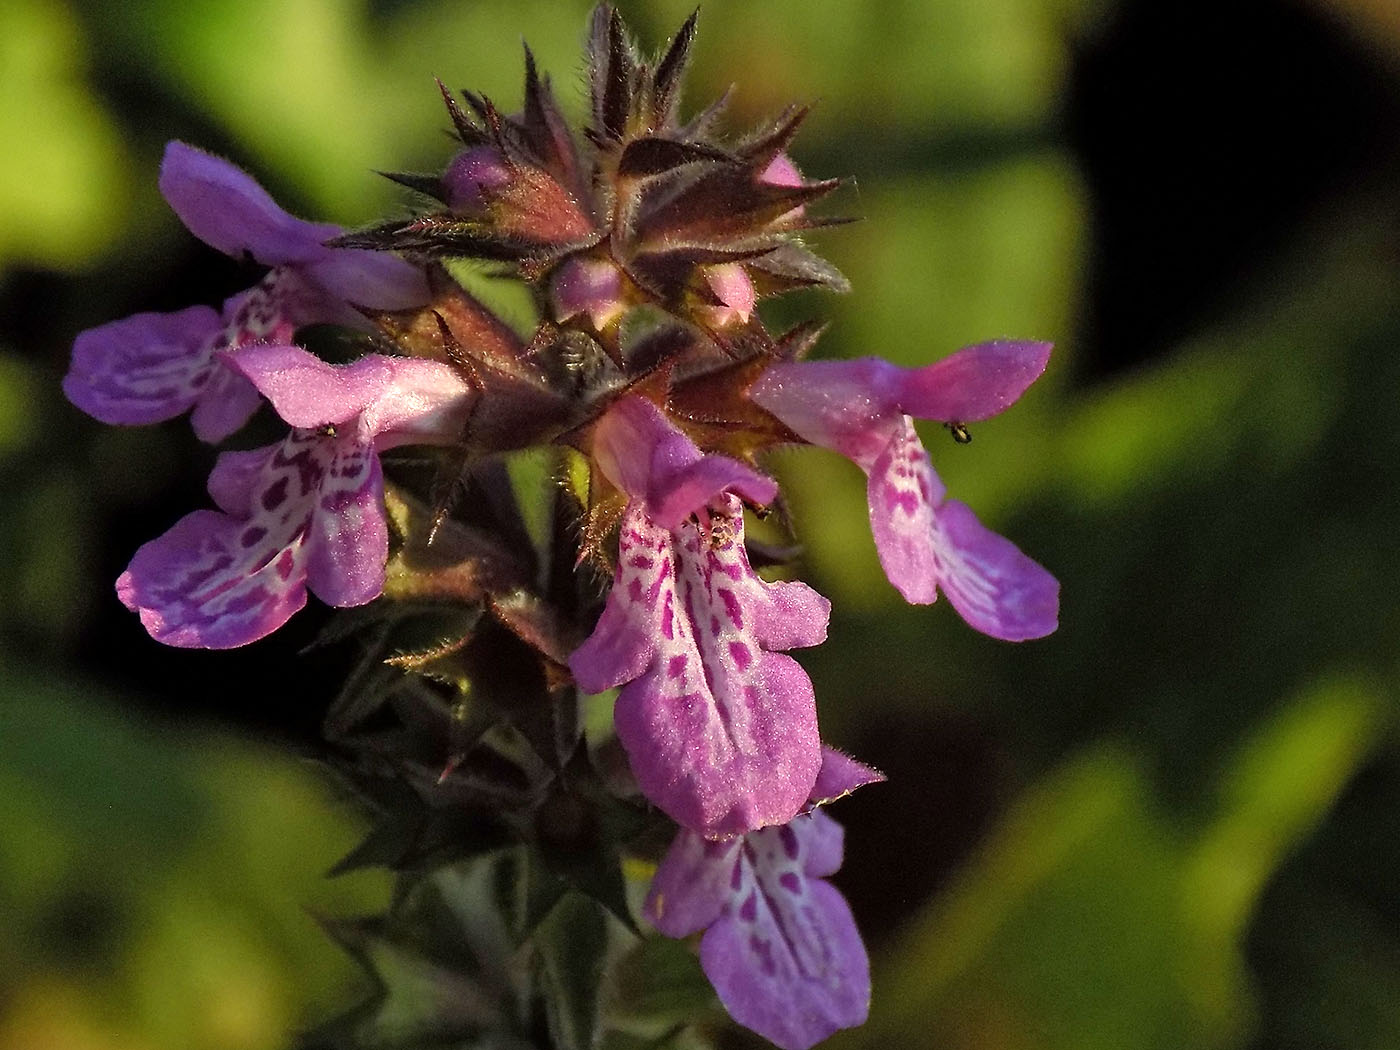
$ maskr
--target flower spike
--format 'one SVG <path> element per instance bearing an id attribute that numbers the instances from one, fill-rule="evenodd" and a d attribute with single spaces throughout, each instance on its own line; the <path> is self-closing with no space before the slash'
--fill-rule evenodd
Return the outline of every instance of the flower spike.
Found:
<path id="1" fill-rule="evenodd" d="M 868 1015 L 871 967 L 849 906 L 829 880 L 843 862 L 844 834 L 824 808 L 883 775 L 820 741 L 813 683 L 789 651 L 825 641 L 831 606 L 815 589 L 787 578 L 801 541 L 763 456 L 798 441 L 837 450 L 865 471 L 872 534 L 886 575 L 910 602 L 932 603 L 940 592 L 973 628 L 1010 641 L 1046 635 L 1058 621 L 1058 582 L 948 495 L 914 429 L 915 418 L 942 421 L 956 436 L 1014 403 L 1047 366 L 1048 343 L 985 342 L 914 370 L 877 360 L 804 362 L 824 326 L 812 319 L 770 334 L 765 300 L 799 288 L 848 291 L 847 280 L 804 241 L 809 232 L 838 223 L 818 207 L 842 182 L 805 176 L 790 151 L 809 108 L 793 104 L 752 130 L 723 127 L 727 95 L 686 116 L 679 107 L 699 12 L 655 54 L 637 47 L 615 7 L 601 3 L 588 24 L 584 127 L 572 129 L 527 46 L 520 108 L 438 82 L 455 139 L 436 171 L 387 176 L 414 193 L 416 210 L 354 233 L 287 214 L 249 174 L 190 145 L 168 144 L 159 189 L 189 230 L 218 251 L 268 267 L 260 282 L 221 305 L 129 317 L 78 335 L 64 389 L 77 406 L 110 423 L 151 423 L 187 412 L 200 439 L 222 441 L 266 401 L 289 427 L 281 442 L 220 455 L 206 483 L 214 507 L 195 511 L 137 550 L 115 590 L 155 639 L 179 647 L 233 648 L 274 632 L 313 595 L 333 607 L 375 606 L 336 617 L 326 636 L 359 635 L 357 663 L 323 725 L 384 824 L 341 867 L 385 862 L 404 891 L 357 939 L 391 938 L 394 957 L 443 993 L 385 1004 L 412 1029 L 461 1045 L 598 1045 L 639 1034 L 621 1001 L 602 1011 L 615 958 L 606 912 L 671 937 L 698 937 L 699 963 L 731 1016 L 785 1050 L 804 1050 Z M 519 317 L 502 318 L 468 291 L 469 269 L 522 284 Z M 664 815 L 677 825 L 637 916 L 635 874 Z M 295 344 L 302 327 L 346 325 L 332 364 Z M 612 692 L 614 738 L 596 739 L 583 694 Z M 445 957 L 429 942 L 440 911 L 470 943 Z M 313 1042 L 375 1041 L 360 1011 Z M 514 453 L 551 464 L 553 486 L 532 494 Z M 746 540 L 747 514 L 764 520 L 760 536 Z"/>

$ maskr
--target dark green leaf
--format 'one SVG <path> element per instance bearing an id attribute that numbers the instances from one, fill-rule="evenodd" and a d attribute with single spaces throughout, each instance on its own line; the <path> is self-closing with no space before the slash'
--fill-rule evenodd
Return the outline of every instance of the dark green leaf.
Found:
<path id="1" fill-rule="evenodd" d="M 594 902 L 578 894 L 570 893 L 561 898 L 536 933 L 535 938 L 549 1029 L 558 1050 L 590 1050 L 596 1043 L 600 1026 L 600 993 L 608 947 L 608 927 L 605 914 Z"/>

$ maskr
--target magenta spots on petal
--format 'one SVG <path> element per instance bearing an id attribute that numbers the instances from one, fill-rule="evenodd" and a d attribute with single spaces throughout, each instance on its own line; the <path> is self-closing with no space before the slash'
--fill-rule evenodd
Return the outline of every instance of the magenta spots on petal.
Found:
<path id="1" fill-rule="evenodd" d="M 789 825 L 783 825 L 778 832 L 783 849 L 787 857 L 793 861 L 797 858 L 799 851 L 799 842 L 796 834 Z"/>
<path id="2" fill-rule="evenodd" d="M 288 479 L 285 475 L 277 479 L 270 487 L 263 491 L 260 502 L 265 511 L 272 511 L 282 505 L 286 499 L 288 490 Z"/>
<path id="3" fill-rule="evenodd" d="M 753 659 L 752 652 L 745 643 L 733 640 L 729 645 L 729 652 L 732 659 L 737 668 L 742 671 L 747 670 Z"/>
<path id="4" fill-rule="evenodd" d="M 291 548 L 283 551 L 277 563 L 277 572 L 280 577 L 285 580 L 289 580 L 295 567 L 295 555 Z"/>
<path id="5" fill-rule="evenodd" d="M 670 658 L 667 667 L 667 676 L 670 678 L 680 678 L 685 672 L 689 659 L 688 655 L 680 654 Z"/>
<path id="6" fill-rule="evenodd" d="M 778 881 L 782 888 L 795 895 L 801 892 L 801 881 L 799 877 L 795 872 L 787 871 L 780 876 Z"/>
<path id="7" fill-rule="evenodd" d="M 755 891 L 749 894 L 742 904 L 739 910 L 739 916 L 742 921 L 751 923 L 757 918 L 757 892 Z"/>
<path id="8" fill-rule="evenodd" d="M 244 531 L 240 538 L 240 546 L 247 548 L 252 547 L 261 541 L 267 534 L 267 529 L 259 526 L 253 526 Z"/>
<path id="9" fill-rule="evenodd" d="M 743 612 L 738 599 L 734 591 L 728 588 L 718 588 L 717 593 L 733 626 L 739 630 L 743 630 L 744 626 Z"/>

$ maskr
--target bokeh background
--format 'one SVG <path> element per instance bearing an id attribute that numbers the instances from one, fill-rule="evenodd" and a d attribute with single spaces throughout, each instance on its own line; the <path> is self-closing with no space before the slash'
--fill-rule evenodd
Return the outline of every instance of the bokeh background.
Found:
<path id="1" fill-rule="evenodd" d="M 853 176 L 843 207 L 864 220 L 818 238 L 857 289 L 847 300 L 798 296 L 773 317 L 831 316 L 820 352 L 919 363 L 992 336 L 1053 339 L 1057 348 L 1045 380 L 963 447 L 935 427 L 925 434 L 948 487 L 1060 576 L 1063 626 L 1052 639 L 1013 647 L 973 635 L 945 605 L 909 610 L 881 578 L 864 518 L 863 478 L 849 464 L 816 451 L 782 457 L 814 584 L 834 601 L 830 643 L 801 657 L 815 679 L 826 735 L 891 776 L 837 808 L 849 834 L 841 885 L 868 935 L 877 975 L 871 1024 L 832 1041 L 839 1048 L 1395 1048 L 1400 1038 L 1400 26 L 1394 0 L 707 0 L 688 99 L 699 104 L 735 81 L 740 125 L 800 98 L 818 104 L 793 153 L 808 174 Z M 197 505 L 212 457 L 181 423 L 122 431 L 97 425 L 66 404 L 58 388 L 76 332 L 135 311 L 214 302 L 248 284 L 248 274 L 190 238 L 156 194 L 162 144 L 178 137 L 235 158 L 295 213 L 354 225 L 405 207 L 405 198 L 372 169 L 435 169 L 450 154 L 432 74 L 516 104 L 522 35 L 577 112 L 584 3 L 504 0 L 6 0 L 0 7 L 0 868 L 0 1049 L 26 1050 L 271 1050 L 355 997 L 355 972 L 313 918 L 373 909 L 387 889 L 376 875 L 323 879 L 361 827 L 309 760 L 340 664 L 298 651 L 317 630 L 316 609 L 245 653 L 183 653 L 155 646 L 110 589 L 133 549 Z M 657 47 L 689 12 L 688 0 L 620 5 L 645 43 Z"/>

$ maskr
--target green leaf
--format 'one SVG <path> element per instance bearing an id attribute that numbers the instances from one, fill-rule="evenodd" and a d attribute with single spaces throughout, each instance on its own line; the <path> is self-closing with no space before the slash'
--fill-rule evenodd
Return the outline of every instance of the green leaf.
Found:
<path id="1" fill-rule="evenodd" d="M 616 963 L 610 975 L 604 1002 L 607 1026 L 636 1038 L 639 1045 L 655 1045 L 670 1038 L 678 1028 L 709 1016 L 719 1016 L 721 1011 L 715 993 L 700 967 L 694 948 L 689 941 L 650 936 L 641 939 Z"/>
<path id="2" fill-rule="evenodd" d="M 608 950 L 608 926 L 605 914 L 596 903 L 577 893 L 568 893 L 560 900 L 536 932 L 535 941 L 540 967 L 540 975 L 550 1033 L 558 1050 L 591 1050 L 595 1045 L 600 1031 L 600 993 Z"/>

